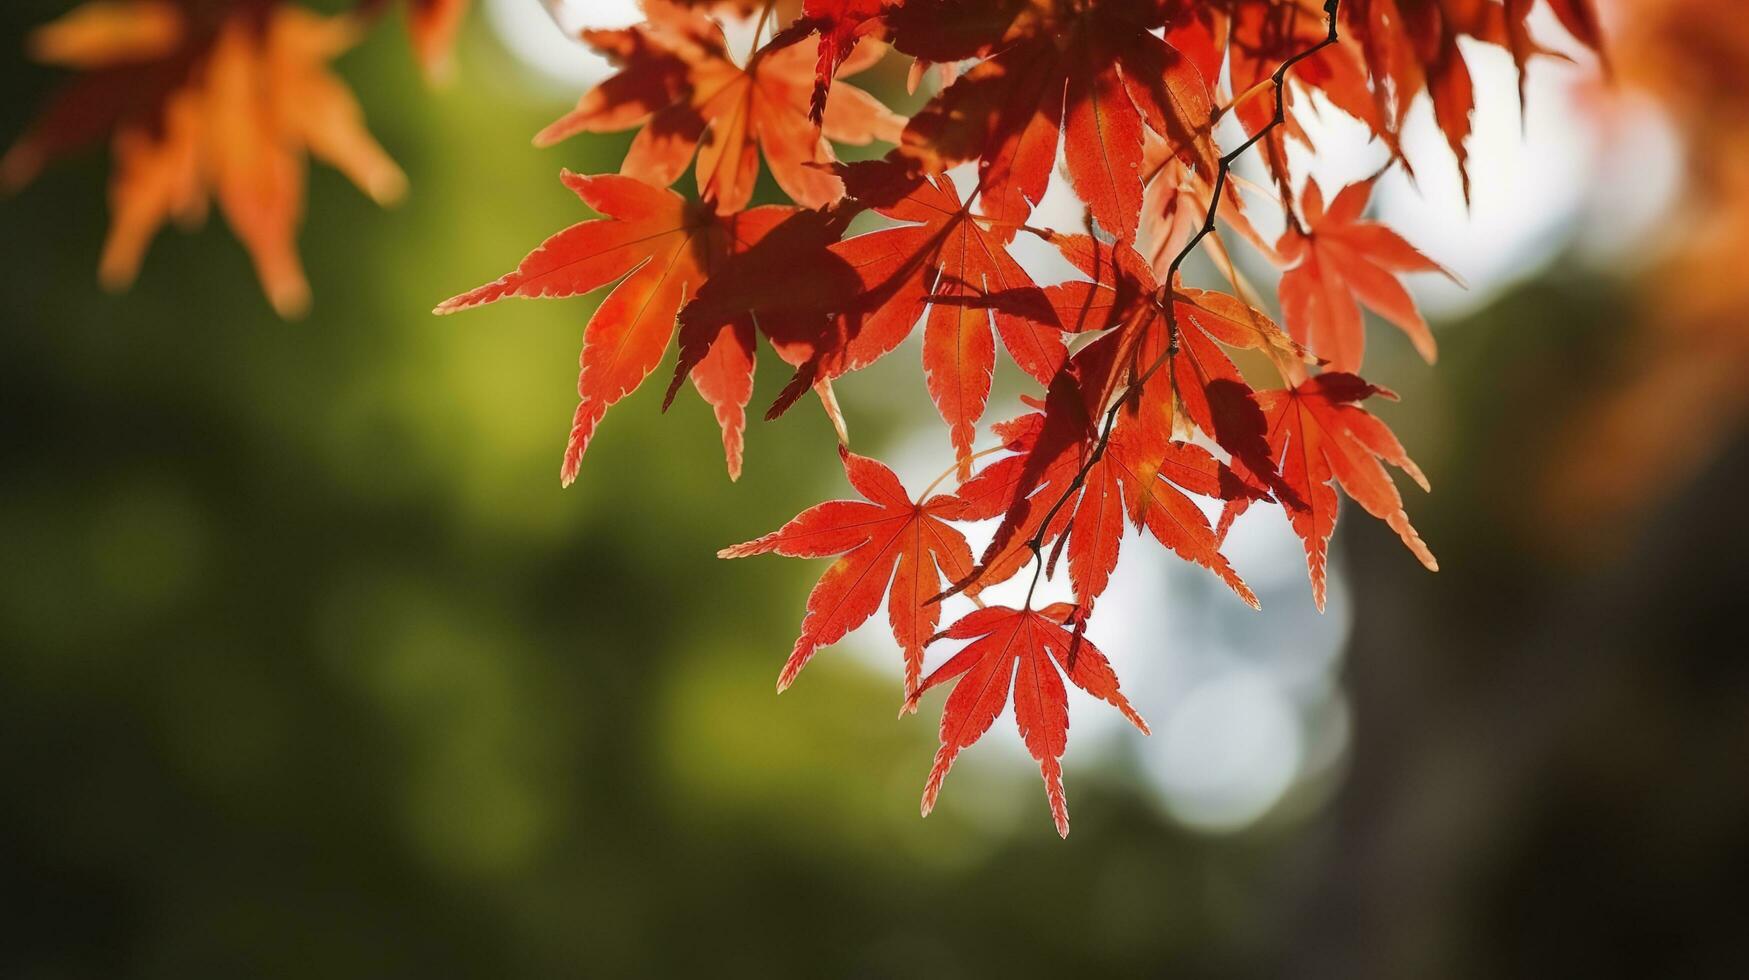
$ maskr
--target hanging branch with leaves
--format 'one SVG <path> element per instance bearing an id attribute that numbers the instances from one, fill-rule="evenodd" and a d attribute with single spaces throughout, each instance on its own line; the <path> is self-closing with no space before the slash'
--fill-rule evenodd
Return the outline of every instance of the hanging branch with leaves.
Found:
<path id="1" fill-rule="evenodd" d="M 1069 828 L 1061 765 L 1068 729 L 1066 679 L 1147 730 L 1087 632 L 1131 526 L 1217 578 L 1241 603 L 1259 604 L 1221 549 L 1230 526 L 1253 506 L 1281 507 L 1304 548 L 1314 602 L 1322 608 L 1339 491 L 1397 532 L 1414 559 L 1435 570 L 1386 466 L 1428 484 L 1389 429 L 1364 406 L 1391 392 L 1362 378 L 1366 309 L 1401 329 L 1431 364 L 1436 345 L 1400 277 L 1445 270 L 1366 212 L 1379 171 L 1329 196 L 1290 161 L 1322 152 L 1301 120 L 1314 99 L 1364 125 L 1394 167 L 1409 168 L 1400 137 L 1411 106 L 1427 97 L 1469 191 L 1466 145 L 1475 98 L 1463 40 L 1505 49 L 1519 66 L 1547 50 L 1528 26 L 1539 1 L 1577 46 L 1601 53 L 1590 0 L 647 0 L 641 24 L 580 33 L 617 70 L 535 138 L 547 147 L 584 133 L 635 132 L 618 174 L 562 174 L 562 183 L 596 214 L 553 234 L 501 277 L 438 305 L 447 314 L 513 297 L 565 298 L 606 290 L 583 330 L 579 398 L 562 457 L 561 482 L 577 479 L 610 408 L 643 384 L 676 348 L 665 405 L 689 382 L 715 413 L 731 480 L 749 460 L 746 419 L 762 345 L 790 371 L 765 416 L 773 419 L 812 394 L 833 423 L 845 476 L 863 499 L 820 503 L 774 532 L 719 554 L 835 558 L 814 588 L 777 686 L 788 688 L 814 656 L 885 609 L 903 661 L 903 710 L 950 682 L 922 807 L 930 811 L 953 762 L 1012 703 L 1022 739 L 1039 765 L 1058 832 Z M 86 72 L 0 163 L 7 184 L 22 185 L 46 162 L 96 138 L 114 141 L 114 220 L 102 267 L 106 283 L 131 281 L 147 242 L 165 219 L 198 216 L 210 195 L 251 252 L 275 307 L 295 313 L 308 297 L 293 245 L 306 155 L 338 166 L 379 202 L 399 195 L 402 175 L 363 130 L 356 102 L 324 68 L 388 2 L 329 20 L 272 0 L 134 0 L 86 5 L 32 38 L 37 58 Z M 834 386 L 898 349 L 919 326 L 925 386 L 945 426 L 955 465 L 916 497 L 887 465 L 853 452 Z M 464 0 L 409 0 L 409 23 L 427 73 L 442 76 Z M 934 91 L 909 119 L 882 103 L 855 77 L 894 57 L 910 58 L 910 84 Z M 1038 388 L 1006 419 L 985 426 L 1000 350 Z M 1020 235 L 1050 246 L 1080 275 L 1042 286 L 1012 252 Z M 1278 269 L 1279 324 L 1237 269 L 1240 247 Z M 1086 208 L 1075 227 L 1050 227 L 1037 208 L 1058 181 Z M 1197 289 L 1184 280 L 1203 246 L 1226 282 Z M 1031 570 L 1019 607 L 987 604 L 984 593 Z M 942 638 L 969 642 L 931 673 L 924 670 L 928 647 Z M 840 163 L 835 145 L 890 144 L 876 159 Z M 1256 209 L 1278 212 L 1285 232 L 1270 244 L 1251 222 Z M 994 520 L 991 542 L 974 554 L 961 525 Z M 1073 600 L 1037 605 L 1040 584 L 1062 578 Z M 1241 182 L 1234 168 L 1253 159 L 1263 180 Z M 787 200 L 759 200 L 763 172 Z M 730 46 L 728 25 L 750 33 L 748 49 Z M 942 630 L 948 604 L 974 607 Z"/>

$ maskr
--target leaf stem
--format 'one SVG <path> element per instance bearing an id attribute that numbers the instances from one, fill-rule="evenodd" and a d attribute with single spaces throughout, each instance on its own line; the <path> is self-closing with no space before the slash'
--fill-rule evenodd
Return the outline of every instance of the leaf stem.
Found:
<path id="1" fill-rule="evenodd" d="M 754 26 L 749 49 L 744 62 L 745 67 L 751 68 L 760 50 L 760 38 L 775 8 L 777 0 L 768 0 Z"/>
<path id="2" fill-rule="evenodd" d="M 929 498 L 937 488 L 958 470 L 962 462 L 968 462 L 985 457 L 1000 451 L 1006 447 L 996 446 L 972 453 L 964 460 L 958 460 L 933 481 L 918 497 L 918 501 L 921 502 Z"/>
<path id="3" fill-rule="evenodd" d="M 1214 117 L 1217 122 L 1259 93 L 1271 87 L 1273 78 L 1264 78 L 1225 104 L 1216 108 Z"/>

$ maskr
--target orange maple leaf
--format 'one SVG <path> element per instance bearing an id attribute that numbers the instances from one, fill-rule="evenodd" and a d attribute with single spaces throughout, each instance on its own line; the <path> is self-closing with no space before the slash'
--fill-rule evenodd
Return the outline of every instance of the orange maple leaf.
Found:
<path id="1" fill-rule="evenodd" d="M 872 617 L 886 595 L 891 629 L 904 654 L 906 695 L 917 690 L 926 642 L 940 620 L 941 604 L 930 601 L 940 590 L 943 572 L 950 580 L 965 575 L 971 568 L 971 554 L 964 536 L 943 519 L 953 500 L 944 494 L 914 501 L 890 468 L 875 460 L 839 449 L 849 482 L 869 501 L 830 501 L 810 508 L 773 533 L 720 551 L 718 557 L 728 559 L 770 553 L 793 557 L 841 556 L 822 576 L 811 593 L 801 631 L 776 684 L 780 692 L 788 687 L 820 648 L 835 643 Z"/>
<path id="2" fill-rule="evenodd" d="M 581 176 L 565 171 L 562 182 L 605 219 L 580 222 L 548 238 L 507 275 L 441 303 L 434 312 L 447 314 L 513 297 L 558 298 L 580 295 L 615 283 L 585 328 L 578 389 L 579 398 L 560 471 L 563 485 L 573 482 L 588 445 L 606 410 L 637 388 L 659 364 L 675 332 L 677 313 L 686 298 L 696 292 L 712 267 L 751 246 L 795 210 L 775 205 L 727 216 L 685 201 L 678 193 L 620 175 Z M 750 317 L 728 319 L 700 340 L 688 366 L 696 387 L 714 409 L 721 427 L 729 475 L 736 479 L 741 471 L 745 406 L 751 395 L 754 369 L 754 329 Z"/>
<path id="3" fill-rule="evenodd" d="M 1358 372 L 1364 356 L 1365 338 L 1362 303 L 1405 332 L 1425 361 L 1435 362 L 1438 348 L 1428 327 L 1397 275 L 1416 272 L 1436 272 L 1457 279 L 1383 224 L 1361 220 L 1375 181 L 1363 181 L 1344 187 L 1326 209 L 1317 181 L 1308 180 L 1300 201 L 1307 227 L 1290 226 L 1278 242 L 1277 252 L 1291 266 L 1281 280 L 1279 292 L 1286 324 L 1293 338 L 1327 361 L 1331 371 Z"/>
<path id="4" fill-rule="evenodd" d="M 1046 190 L 1061 144 L 1069 181 L 1104 230 L 1119 239 L 1134 239 L 1143 199 L 1143 136 L 1150 131 L 1166 141 L 1172 151 L 1200 173 L 1214 174 L 1218 157 L 1210 131 L 1213 118 L 1212 91 L 1195 62 L 1153 33 L 1153 13 L 1143 4 L 1065 5 L 1042 5 L 1014 19 L 1003 36 L 1001 53 L 968 70 L 913 118 L 902 135 L 906 149 L 935 170 L 976 158 L 984 213 L 1016 225 L 1024 222 Z"/>
<path id="5" fill-rule="evenodd" d="M 1436 559 L 1409 521 L 1397 489 L 1380 460 L 1402 469 L 1424 490 L 1431 489 L 1425 477 L 1387 426 L 1358 405 L 1374 395 L 1394 400 L 1395 394 L 1349 373 L 1326 373 L 1304 381 L 1291 388 L 1260 392 L 1260 400 L 1270 423 L 1269 445 L 1279 461 L 1281 475 L 1306 503 L 1304 507 L 1286 509 L 1291 526 L 1303 540 L 1316 607 L 1321 611 L 1325 602 L 1327 549 L 1338 516 L 1334 481 L 1370 514 L 1388 524 L 1420 562 L 1431 571 L 1439 570 Z M 1230 510 L 1248 504 L 1242 500 L 1228 506 Z"/>
<path id="6" fill-rule="evenodd" d="M 920 804 L 925 817 L 933 810 L 943 782 L 959 752 L 979 740 L 989 730 L 1013 694 L 1015 722 L 1028 751 L 1039 764 L 1056 827 L 1061 837 L 1069 834 L 1069 821 L 1060 760 L 1066 749 L 1069 718 L 1064 677 L 1086 692 L 1113 705 L 1145 735 L 1150 729 L 1119 689 L 1119 682 L 1105 655 L 1083 636 L 1073 635 L 1062 625 L 1076 613 L 1069 604 L 1056 604 L 1040 610 L 991 607 L 973 611 L 935 638 L 969 639 L 973 641 L 930 675 L 907 699 L 906 708 L 914 711 L 919 697 L 933 687 L 958 678 L 942 712 L 938 750 Z"/>
<path id="7" fill-rule="evenodd" d="M 1219 550 L 1219 536 L 1187 493 L 1222 499 L 1268 500 L 1268 491 L 1243 479 L 1204 449 L 1172 439 L 1169 405 L 1145 400 L 1137 413 L 1122 414 L 1104 451 L 1092 457 L 1096 437 L 1080 387 L 1067 378 L 1052 387 L 1043 411 L 996 426 L 1010 455 L 997 460 L 960 487 L 948 515 L 955 520 L 1003 519 L 974 573 L 954 584 L 973 596 L 1015 574 L 1032 558 L 1032 541 L 1043 547 L 1063 539 L 1080 618 L 1085 618 L 1107 586 L 1119 557 L 1125 518 L 1185 560 L 1208 568 L 1253 609 L 1259 602 Z"/>
<path id="8" fill-rule="evenodd" d="M 100 279 L 108 288 L 123 289 L 133 282 L 150 241 L 168 219 L 199 222 L 211 197 L 249 252 L 269 301 L 282 316 L 299 316 L 309 305 L 309 288 L 294 242 L 303 207 L 305 157 L 310 154 L 342 171 L 378 203 L 391 204 L 405 192 L 405 176 L 363 127 L 361 110 L 347 87 L 327 70 L 326 63 L 359 41 L 359 24 L 353 17 L 323 17 L 293 5 L 236 9 L 217 19 L 203 18 L 185 4 L 153 0 L 93 0 L 34 33 L 28 45 L 38 60 L 88 72 L 62 92 L 27 133 L 0 158 L 0 182 L 12 188 L 27 184 L 47 162 L 108 136 L 116 162 L 110 185 L 111 224 L 100 262 Z"/>
<path id="9" fill-rule="evenodd" d="M 903 160 L 894 155 L 882 161 L 852 164 L 839 170 L 856 203 L 901 224 L 850 238 L 830 246 L 830 256 L 855 273 L 844 280 L 853 292 L 842 296 L 829 291 L 806 310 L 816 327 L 787 334 L 778 326 L 792 318 L 811 319 L 791 310 L 767 318 L 769 335 L 781 356 L 799 364 L 790 395 L 799 395 L 808 385 L 873 361 L 896 347 L 921 319 L 924 325 L 923 364 L 928 390 L 949 430 L 963 478 L 970 475 L 969 460 L 976 428 L 989 398 L 997 357 L 992 327 L 1017 366 L 1041 384 L 1047 384 L 1063 364 L 1067 350 L 1053 314 L 1030 277 L 1007 252 L 1008 229 L 990 230 L 944 174 L 907 173 Z M 819 282 L 838 281 L 822 270 Z"/>
<path id="10" fill-rule="evenodd" d="M 846 85 L 835 86 L 825 104 L 822 129 L 816 130 L 806 115 L 815 84 L 813 57 L 805 47 L 793 45 L 759 50 L 743 66 L 732 58 L 720 26 L 711 18 L 663 0 L 648 0 L 647 22 L 624 30 L 585 30 L 583 40 L 619 64 L 622 70 L 585 94 L 576 108 L 538 133 L 534 143 L 545 147 L 582 132 L 612 132 L 641 126 L 623 162 L 621 173 L 664 187 L 676 181 L 695 157 L 698 192 L 726 215 L 745 208 L 753 192 L 761 149 L 778 185 L 799 205 L 818 209 L 842 197 L 843 183 L 824 165 L 835 160 L 827 140 L 856 144 L 897 140 L 904 122 L 865 91 Z M 864 44 L 842 62 L 839 74 L 852 75 L 873 66 L 885 49 L 879 44 Z"/>

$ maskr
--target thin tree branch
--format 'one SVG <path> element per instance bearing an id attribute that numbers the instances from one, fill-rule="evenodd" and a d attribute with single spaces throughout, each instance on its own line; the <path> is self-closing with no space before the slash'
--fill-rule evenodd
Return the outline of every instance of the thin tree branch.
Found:
<path id="1" fill-rule="evenodd" d="M 1045 568 L 1043 545 L 1052 523 L 1069 500 L 1084 488 L 1087 475 L 1102 458 L 1108 447 L 1118 414 L 1130 391 L 1141 390 L 1159 369 L 1179 354 L 1179 327 L 1174 299 L 1178 277 L 1183 265 L 1205 239 L 1215 231 L 1219 206 L 1235 162 L 1286 121 L 1286 76 L 1296 66 L 1339 41 L 1338 15 L 1341 0 L 1326 0 L 1327 34 L 1321 41 L 1283 61 L 1271 76 L 1275 92 L 1274 112 L 1270 121 L 1242 143 L 1219 158 L 1209 205 L 1202 224 L 1174 258 L 1167 271 L 1164 282 L 1151 300 L 1167 320 L 1169 339 L 1167 349 L 1106 408 L 1099 438 L 1068 487 L 1049 509 L 1027 545 L 1034 558 L 1034 576 L 1028 592 L 1026 607 L 1031 608 L 1032 599 Z"/>

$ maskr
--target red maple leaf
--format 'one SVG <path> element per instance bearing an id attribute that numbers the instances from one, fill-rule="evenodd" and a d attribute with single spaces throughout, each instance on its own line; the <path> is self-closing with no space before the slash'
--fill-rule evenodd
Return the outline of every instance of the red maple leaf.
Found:
<path id="1" fill-rule="evenodd" d="M 675 330 L 677 312 L 716 266 L 753 245 L 795 210 L 774 205 L 724 217 L 673 192 L 619 175 L 580 176 L 565 170 L 560 179 L 605 219 L 580 222 L 548 238 L 506 276 L 443 302 L 434 312 L 446 314 L 512 297 L 559 298 L 582 294 L 617 282 L 590 319 L 585 331 L 578 385 L 579 398 L 561 468 L 561 483 L 570 485 L 595 430 L 608 408 L 637 388 L 658 365 Z M 729 475 L 736 479 L 741 470 L 745 406 L 752 393 L 755 336 L 751 320 L 731 318 L 718 326 L 691 357 L 690 374 L 698 391 L 715 409 L 722 432 Z"/>
<path id="2" fill-rule="evenodd" d="M 791 557 L 842 556 L 824 573 L 810 594 L 801 631 L 776 683 L 779 691 L 786 689 L 820 648 L 831 645 L 871 618 L 886 595 L 891 629 L 904 655 L 906 692 L 915 691 L 921 671 L 923 649 L 940 620 L 941 604 L 929 601 L 940 592 L 943 573 L 951 580 L 966 575 L 971 567 L 971 553 L 963 534 L 943 520 L 952 498 L 939 495 L 914 502 L 891 469 L 874 460 L 839 449 L 849 482 L 868 501 L 830 501 L 809 509 L 772 534 L 718 551 L 721 559 L 773 553 Z"/>
<path id="3" fill-rule="evenodd" d="M 1135 236 L 1143 194 L 1143 133 L 1149 129 L 1166 140 L 1174 153 L 1205 174 L 1215 172 L 1217 155 L 1212 139 L 1213 101 L 1209 83 L 1193 62 L 1152 32 L 1163 22 L 1154 4 L 1125 2 L 1035 10 L 1012 21 L 998 55 L 975 66 L 918 113 L 905 130 L 904 145 L 936 169 L 977 158 L 984 213 L 1016 225 L 1024 221 L 1046 189 L 1061 141 L 1071 184 L 1107 233 L 1128 240 Z"/>
<path id="4" fill-rule="evenodd" d="M 1150 730 L 1119 689 L 1119 682 L 1106 657 L 1083 636 L 1073 635 L 1063 624 L 1074 617 L 1074 606 L 1056 603 L 1041 610 L 988 607 L 971 612 L 937 637 L 974 641 L 930 674 L 907 700 L 907 708 L 914 711 L 921 695 L 933 687 L 958 679 L 943 709 L 938 750 L 920 804 L 925 817 L 934 809 L 941 786 L 959 752 L 977 741 L 989 729 L 1008 702 L 1012 688 L 1016 724 L 1025 745 L 1039 765 L 1058 834 L 1068 836 L 1069 822 L 1060 761 L 1066 747 L 1069 718 L 1064 677 L 1086 692 L 1113 705 L 1144 734 Z"/>
<path id="5" fill-rule="evenodd" d="M 1125 518 L 1186 560 L 1207 567 L 1255 609 L 1258 600 L 1219 551 L 1219 541 L 1206 516 L 1186 492 L 1217 499 L 1268 500 L 1268 491 L 1245 480 L 1200 447 L 1173 440 L 1166 404 L 1146 400 L 1140 414 L 1122 413 L 1108 443 L 1096 459 L 1088 459 L 1098 442 L 1078 387 L 1068 380 L 1054 385 L 1044 411 L 997 427 L 1012 454 L 986 467 L 959 489 L 951 516 L 957 520 L 1004 518 L 972 577 L 955 583 L 973 595 L 1017 573 L 1032 556 L 1031 541 L 1036 538 L 1042 547 L 1065 537 L 1070 577 L 1082 618 L 1090 614 L 1117 564 Z"/>
<path id="6" fill-rule="evenodd" d="M 1047 386 L 1064 362 L 1067 351 L 1053 314 L 1030 277 L 1007 252 L 1008 230 L 987 228 L 944 175 L 906 175 L 895 160 L 846 167 L 846 181 L 858 202 L 903 225 L 854 237 L 831 247 L 835 256 L 857 272 L 857 293 L 833 304 L 824 342 L 807 337 L 797 354 L 809 356 L 802 369 L 809 378 L 834 373 L 815 362 L 833 357 L 853 334 L 884 354 L 905 337 L 920 318 L 924 321 L 923 364 L 928 390 L 945 422 L 965 477 L 977 426 L 988 400 L 995 361 L 993 326 L 1018 367 Z"/>
<path id="7" fill-rule="evenodd" d="M 1362 303 L 1405 332 L 1419 352 L 1430 364 L 1436 359 L 1437 345 L 1412 298 L 1396 277 L 1409 272 L 1436 272 L 1457 279 L 1383 224 L 1361 220 L 1376 181 L 1368 180 L 1346 186 L 1325 209 L 1322 192 L 1315 180 L 1308 180 L 1300 199 L 1306 227 L 1291 224 L 1276 246 L 1283 262 L 1292 263 L 1280 282 L 1279 293 L 1285 321 L 1293 337 L 1327 362 L 1330 370 L 1351 372 L 1359 370 L 1364 354 L 1365 335 Z"/>
<path id="8" fill-rule="evenodd" d="M 963 478 L 970 475 L 969 460 L 977 424 L 987 404 L 996 360 L 991 320 L 1014 362 L 1030 376 L 1047 386 L 1064 362 L 1066 347 L 1048 307 L 1036 302 L 1019 312 L 1000 300 L 1039 295 L 1032 279 L 1007 252 L 1008 229 L 990 230 L 970 212 L 970 202 L 962 202 L 952 182 L 943 175 L 892 177 L 885 162 L 854 167 L 848 180 L 854 197 L 886 217 L 911 224 L 861 235 L 832 247 L 836 254 L 859 272 L 864 291 L 841 315 L 857 316 L 877 296 L 882 312 L 907 333 L 920 316 L 924 317 L 923 364 L 928 390 L 949 430 Z"/>
<path id="9" fill-rule="evenodd" d="M 537 134 L 535 144 L 546 146 L 581 132 L 611 132 L 642 126 L 623 161 L 621 173 L 663 186 L 675 182 L 695 156 L 699 194 L 725 215 L 746 208 L 754 190 L 760 150 L 780 187 L 799 205 L 817 209 L 841 197 L 842 183 L 825 165 L 834 159 L 827 139 L 856 144 L 897 139 L 904 121 L 863 90 L 845 85 L 835 87 L 823 110 L 822 130 L 808 123 L 806 112 L 815 81 L 808 52 L 800 47 L 762 48 L 743 65 L 733 61 L 719 25 L 707 16 L 662 0 L 647 0 L 648 22 L 622 30 L 585 30 L 582 39 L 623 67 L 621 71 L 585 94 L 576 108 Z M 843 75 L 855 74 L 872 66 L 884 52 L 880 45 L 863 45 L 838 67 Z"/>
<path id="10" fill-rule="evenodd" d="M 1233 0 L 1227 14 L 1215 13 L 1204 29 L 1217 38 L 1228 35 L 1230 80 L 1236 95 L 1233 111 L 1248 133 L 1262 133 L 1273 121 L 1277 102 L 1272 76 L 1282 63 L 1325 42 L 1329 29 L 1324 0 Z M 1322 46 L 1314 55 L 1300 59 L 1286 76 L 1289 84 L 1279 95 L 1285 109 L 1295 106 L 1299 88 L 1317 90 L 1333 105 L 1362 122 L 1396 154 L 1400 119 L 1390 116 L 1368 82 L 1366 67 L 1357 44 L 1342 36 L 1336 44 Z M 1311 148 L 1311 138 L 1290 110 L 1264 140 L 1261 156 L 1272 175 L 1285 190 L 1289 178 L 1285 145 L 1290 138 Z M 1341 5 L 1346 12 L 1353 0 Z"/>
<path id="11" fill-rule="evenodd" d="M 775 49 L 797 42 L 810 35 L 818 34 L 814 87 L 809 106 L 809 118 L 818 126 L 822 123 L 832 81 L 840 67 L 864 37 L 879 32 L 882 27 L 879 17 L 888 0 L 804 0 L 800 18 L 769 42 L 768 47 Z"/>
<path id="12" fill-rule="evenodd" d="M 1046 385 L 1064 362 L 1065 346 L 1053 312 L 1030 277 L 1007 252 L 1008 231 L 973 212 L 944 175 L 913 173 L 907 160 L 890 154 L 886 159 L 838 167 L 851 199 L 835 213 L 839 232 L 852 203 L 904 224 L 837 241 L 816 250 L 786 249 L 784 289 L 771 289 L 772 256 L 753 253 L 723 269 L 681 316 L 686 327 L 707 327 L 728 317 L 753 315 L 779 355 L 798 369 L 767 415 L 779 415 L 807 390 L 869 365 L 896 348 L 922 320 L 925 325 L 923 360 L 929 391 L 945 421 L 962 468 L 969 458 L 976 427 L 988 401 L 998 335 L 1017 366 Z M 799 223 L 821 226 L 827 221 L 803 218 Z"/>
<path id="13" fill-rule="evenodd" d="M 1395 400 L 1394 393 L 1346 373 L 1325 373 L 1286 389 L 1265 391 L 1259 394 L 1269 422 L 1269 445 L 1279 461 L 1281 475 L 1303 498 L 1307 506 L 1287 509 L 1291 526 L 1304 543 L 1315 603 L 1321 612 L 1325 601 L 1327 548 L 1337 520 L 1337 499 L 1332 480 L 1369 513 L 1388 524 L 1427 569 L 1438 571 L 1438 562 L 1409 521 L 1399 493 L 1380 459 L 1404 471 L 1424 490 L 1431 489 L 1425 477 L 1386 425 L 1358 405 L 1374 395 Z M 1231 507 L 1242 510 L 1243 501 Z"/>
<path id="14" fill-rule="evenodd" d="M 1213 189 L 1210 177 L 1192 170 L 1169 152 L 1163 140 L 1150 136 L 1144 143 L 1146 180 L 1139 237 L 1150 265 L 1158 277 L 1166 277 L 1176 259 L 1200 230 L 1210 210 Z M 1227 182 L 1216 216 L 1262 255 L 1274 260 L 1274 249 L 1251 224 L 1236 184 Z M 1219 268 L 1233 268 L 1233 261 L 1220 235 L 1209 235 L 1203 240 Z"/>
<path id="15" fill-rule="evenodd" d="M 1423 92 L 1428 93 L 1437 123 L 1459 165 L 1466 201 L 1471 196 L 1466 146 L 1476 105 L 1474 84 L 1466 54 L 1459 42 L 1465 38 L 1508 49 L 1522 72 L 1528 59 L 1543 50 L 1531 41 L 1526 21 L 1533 7 L 1531 0 L 1507 0 L 1503 4 L 1481 0 L 1350 0 L 1344 4 L 1344 24 L 1363 50 L 1375 97 L 1394 115 L 1393 128 L 1399 129 L 1412 104 Z M 1601 53 L 1601 37 L 1591 0 L 1550 0 L 1550 9 L 1575 38 Z"/>
<path id="16" fill-rule="evenodd" d="M 1064 283 L 1046 290 L 1064 328 L 1073 332 L 1104 330 L 1103 335 L 1076 354 L 1083 387 L 1090 395 L 1088 414 L 1096 416 L 1118 391 L 1158 367 L 1141 395 L 1163 405 L 1176 402 L 1190 422 L 1291 505 L 1296 502 L 1291 490 L 1276 481 L 1264 437 L 1264 421 L 1253 390 L 1222 347 L 1263 351 L 1280 365 L 1297 364 L 1305 355 L 1265 314 L 1227 294 L 1181 287 L 1173 291 L 1170 308 L 1149 264 L 1125 244 L 1108 245 L 1085 235 L 1051 235 L 1046 237 L 1092 281 Z"/>
<path id="17" fill-rule="evenodd" d="M 1547 4 L 1570 34 L 1576 39 L 1600 54 L 1604 53 L 1601 23 L 1592 0 L 1546 0 Z M 1509 7 L 1514 8 L 1512 16 L 1522 19 L 1530 16 L 1530 4 L 1520 0 L 1509 0 Z"/>

